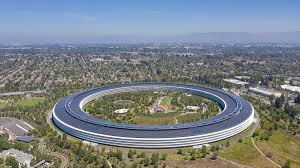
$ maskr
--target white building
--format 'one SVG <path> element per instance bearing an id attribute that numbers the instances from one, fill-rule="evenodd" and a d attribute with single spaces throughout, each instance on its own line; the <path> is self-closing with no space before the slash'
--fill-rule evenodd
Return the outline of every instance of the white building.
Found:
<path id="1" fill-rule="evenodd" d="M 198 106 L 186 106 L 186 108 L 187 110 L 196 111 L 201 108 Z"/>
<path id="2" fill-rule="evenodd" d="M 210 147 L 210 145 L 208 144 L 205 144 L 201 145 L 197 145 L 192 147 L 192 148 L 198 150 L 196 149 L 201 149 L 205 146 L 206 147 Z"/>
<path id="3" fill-rule="evenodd" d="M 8 149 L 10 150 L 5 150 L 0 153 L 0 157 L 5 159 L 7 156 L 11 156 L 15 157 L 18 163 L 19 163 L 19 167 L 21 167 L 21 165 L 26 165 L 27 168 L 30 168 L 30 164 L 32 159 L 33 159 L 33 156 L 30 154 L 25 153 L 21 151 L 14 149 Z"/>
<path id="4" fill-rule="evenodd" d="M 250 83 L 242 81 L 241 80 L 233 79 L 232 79 L 223 79 L 224 81 L 238 85 L 246 85 Z"/>
<path id="5" fill-rule="evenodd" d="M 124 114 L 128 112 L 130 110 L 128 109 L 117 109 L 119 110 L 115 110 L 114 113 L 119 114 Z"/>
<path id="6" fill-rule="evenodd" d="M 300 93 L 300 87 L 296 86 L 293 86 L 285 84 L 286 85 L 281 85 L 281 88 L 287 90 L 294 92 L 296 92 Z"/>
<path id="7" fill-rule="evenodd" d="M 260 88 L 249 88 L 249 91 L 255 94 L 262 96 L 268 97 L 272 95 L 277 96 L 275 97 L 280 97 L 281 95 L 281 93 L 272 91 L 266 89 Z"/>
<path id="8" fill-rule="evenodd" d="M 247 76 L 235 76 L 234 78 L 238 80 L 248 80 L 252 78 L 248 76 Z"/>

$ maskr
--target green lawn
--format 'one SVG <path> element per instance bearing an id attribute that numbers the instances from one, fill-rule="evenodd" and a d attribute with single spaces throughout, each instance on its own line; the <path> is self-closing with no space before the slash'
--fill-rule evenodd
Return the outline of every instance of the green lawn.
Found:
<path id="1" fill-rule="evenodd" d="M 0 109 L 7 107 L 6 106 L 6 104 L 2 103 L 0 103 Z"/>
<path id="2" fill-rule="evenodd" d="M 229 147 L 222 151 L 221 152 L 222 155 L 232 159 L 242 161 L 240 162 L 246 163 L 247 161 L 256 159 L 259 155 L 259 154 L 256 150 L 251 142 L 251 139 L 248 137 L 244 139 L 242 143 L 238 142 L 231 143 Z"/>
<path id="3" fill-rule="evenodd" d="M 292 135 L 289 135 L 289 134 L 282 131 L 276 131 L 272 133 L 272 135 L 268 141 L 256 141 L 256 145 L 261 149 L 264 154 L 268 154 L 268 153 L 272 155 L 272 160 L 282 165 L 289 159 L 294 167 L 300 167 L 300 137 Z"/>
<path id="4" fill-rule="evenodd" d="M 133 123 L 137 124 L 148 125 L 164 125 L 175 124 L 176 122 L 175 118 L 171 116 L 160 117 L 158 118 L 154 116 L 137 116 L 137 117 L 133 119 Z"/>
<path id="5" fill-rule="evenodd" d="M 248 137 L 243 139 L 243 142 L 234 142 L 230 144 L 230 146 L 224 149 L 219 151 L 220 156 L 222 156 L 227 159 L 230 160 L 235 161 L 235 162 L 249 166 L 256 167 L 266 167 L 268 166 L 273 167 L 271 163 L 269 161 L 262 157 L 260 153 L 256 150 L 251 141 L 250 137 Z"/>
<path id="6" fill-rule="evenodd" d="M 4 108 L 8 106 L 20 105 L 21 106 L 33 106 L 39 103 L 40 102 L 42 102 L 46 99 L 43 97 L 38 97 L 36 98 L 26 98 L 24 99 L 11 104 L 9 103 L 0 103 L 0 108 Z"/>
<path id="7" fill-rule="evenodd" d="M 170 106 L 171 101 L 172 97 L 168 96 L 164 96 L 161 101 L 160 104 L 162 106 L 166 108 L 169 108 Z"/>
<path id="8" fill-rule="evenodd" d="M 178 123 L 182 123 L 193 122 L 198 121 L 203 119 L 203 117 L 202 113 L 198 112 L 197 113 L 187 114 L 182 115 L 177 117 Z"/>

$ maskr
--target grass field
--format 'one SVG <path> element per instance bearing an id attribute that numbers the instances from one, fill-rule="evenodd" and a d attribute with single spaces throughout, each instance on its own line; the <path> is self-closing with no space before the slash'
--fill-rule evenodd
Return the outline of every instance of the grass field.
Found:
<path id="1" fill-rule="evenodd" d="M 189 160 L 185 160 L 181 158 L 179 159 L 167 159 L 167 167 L 174 168 L 197 168 L 201 167 L 212 168 L 237 168 L 237 166 L 231 165 L 233 164 L 220 160 L 221 159 L 214 160 L 208 159 L 210 158 L 198 159 L 193 161 Z"/>
<path id="2" fill-rule="evenodd" d="M 162 168 L 164 163 L 165 163 L 167 168 L 198 168 L 202 167 L 209 168 L 237 168 L 239 167 L 235 165 L 226 161 L 224 161 L 220 159 L 215 160 L 211 160 L 209 155 L 208 154 L 206 158 L 197 158 L 197 160 L 190 160 L 190 156 L 186 157 L 182 155 L 174 154 L 167 154 L 167 159 L 164 161 L 160 160 L 158 163 L 158 167 L 161 168 Z M 132 160 L 126 157 L 125 156 L 124 161 L 129 165 L 131 165 L 133 162 L 138 163 L 143 159 L 135 157 L 138 155 L 135 155 Z M 157 150 L 150 153 L 146 153 L 146 154 L 149 158 L 153 152 L 155 153 L 159 152 Z M 163 152 L 160 150 L 159 149 L 160 156 L 165 152 Z M 151 166 L 147 166 L 147 168 L 154 167 L 154 166 L 149 165 Z M 127 153 L 128 151 L 124 152 Z M 138 151 L 137 151 L 138 153 L 140 152 Z"/>
<path id="3" fill-rule="evenodd" d="M 224 150 L 219 151 L 220 156 L 222 156 L 227 159 L 245 165 L 253 167 L 274 167 L 274 164 L 273 166 L 271 162 L 266 159 L 256 150 L 251 141 L 250 137 L 246 137 L 248 138 L 244 138 L 243 142 L 235 142 L 231 143 L 229 147 L 224 149 Z"/>
<path id="4" fill-rule="evenodd" d="M 203 117 L 202 113 L 191 113 L 193 114 L 188 114 L 182 115 L 177 117 L 178 123 L 182 123 L 193 122 L 198 121 L 203 119 Z"/>
<path id="5" fill-rule="evenodd" d="M 166 109 L 170 109 L 170 105 L 172 97 L 168 96 L 164 96 L 163 98 L 162 96 L 162 99 L 160 103 L 160 105 L 166 108 Z"/>
<path id="6" fill-rule="evenodd" d="M 281 131 L 276 131 L 272 133 L 272 135 L 268 141 L 260 141 L 260 140 L 255 142 L 259 149 L 265 154 L 271 154 L 272 158 L 272 160 L 281 165 L 285 165 L 283 164 L 289 159 L 292 163 L 292 167 L 300 167 L 300 137 L 296 136 L 290 135 Z"/>
<path id="7" fill-rule="evenodd" d="M 156 118 L 157 117 L 147 116 L 138 116 L 134 118 L 133 121 L 134 124 L 151 125 L 163 125 L 174 124 L 176 123 L 176 119 L 173 117 L 168 116 Z"/>
<path id="8" fill-rule="evenodd" d="M 179 123 L 192 122 L 196 120 L 200 120 L 206 118 L 216 115 L 219 111 L 218 105 L 211 101 L 202 97 L 193 95 L 194 96 L 188 96 L 185 94 L 174 91 L 163 91 L 159 92 L 147 91 L 143 91 L 139 92 L 129 92 L 106 96 L 90 103 L 83 108 L 90 114 L 102 119 L 114 122 L 120 122 L 136 124 L 149 125 L 154 125 L 175 124 Z M 114 111 L 121 108 L 125 108 L 131 110 L 127 113 L 122 115 L 111 115 Z M 199 110 L 195 111 L 197 114 L 184 113 L 190 111 L 185 108 L 191 105 L 199 106 L 200 108 Z M 153 113 L 154 107 L 158 104 L 165 109 L 165 112 L 160 114 Z M 201 108 L 203 104 L 206 104 L 209 108 L 203 112 L 202 108 Z"/>
<path id="9" fill-rule="evenodd" d="M 33 106 L 39 103 L 40 102 L 42 102 L 46 99 L 43 97 L 39 97 L 35 98 L 26 98 L 22 100 L 18 101 L 14 103 L 0 103 L 0 108 L 4 108 L 8 106 L 17 106 L 15 105 L 24 106 Z"/>

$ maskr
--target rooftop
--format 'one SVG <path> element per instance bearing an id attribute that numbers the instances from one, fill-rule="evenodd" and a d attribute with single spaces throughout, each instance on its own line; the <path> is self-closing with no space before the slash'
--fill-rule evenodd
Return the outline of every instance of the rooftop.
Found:
<path id="1" fill-rule="evenodd" d="M 24 163 L 28 165 L 29 165 L 32 159 L 33 159 L 33 155 L 29 154 L 23 152 L 12 148 L 12 149 L 2 151 L 0 154 L 0 158 L 1 157 L 3 158 L 7 156 L 11 156 L 15 157 L 18 162 L 19 163 L 24 164 Z"/>
<path id="2" fill-rule="evenodd" d="M 263 95 L 268 96 L 275 95 L 277 97 L 281 96 L 281 93 L 279 92 L 277 92 L 269 90 L 262 88 L 249 88 L 250 91 L 257 93 L 259 93 Z"/>
<path id="3" fill-rule="evenodd" d="M 234 79 L 223 79 L 224 81 L 239 85 L 246 85 L 250 83 L 246 82 L 240 80 Z"/>
<path id="4" fill-rule="evenodd" d="M 122 114 L 127 113 L 129 109 L 117 109 L 119 110 L 115 110 L 114 113 L 118 114 Z"/>
<path id="5" fill-rule="evenodd" d="M 33 139 L 33 137 L 29 136 L 20 136 L 16 138 L 16 140 L 28 143 L 29 141 L 30 143 Z"/>
<path id="6" fill-rule="evenodd" d="M 287 85 L 285 84 L 286 85 L 281 85 L 281 88 L 287 90 L 300 93 L 300 87 L 296 86 Z"/>

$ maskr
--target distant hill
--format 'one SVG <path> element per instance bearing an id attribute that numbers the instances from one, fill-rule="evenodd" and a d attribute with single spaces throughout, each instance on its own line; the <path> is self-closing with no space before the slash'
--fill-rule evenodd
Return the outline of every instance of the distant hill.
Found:
<path id="1" fill-rule="evenodd" d="M 300 43 L 300 30 L 295 32 L 276 32 L 258 33 L 236 32 L 217 32 L 201 33 L 187 34 L 170 36 L 149 36 L 127 35 L 115 35 L 107 36 L 93 37 L 93 41 L 117 43 L 118 42 L 127 42 L 131 43 L 142 42 L 180 42 L 203 43 Z"/>
<path id="2" fill-rule="evenodd" d="M 198 33 L 191 34 L 173 35 L 156 35 L 152 36 L 136 35 L 90 35 L 86 36 L 82 35 L 63 35 L 59 36 L 46 34 L 48 35 L 31 36 L 13 35 L 14 36 L 6 35 L 2 35 L 2 38 L 0 40 L 0 44 L 56 44 L 61 44 L 76 43 L 80 44 L 97 43 L 138 43 L 153 42 L 172 43 L 176 42 L 197 43 L 295 43 L 300 44 L 300 31 L 295 31 L 293 32 L 274 32 L 258 33 L 236 32 L 220 32 Z"/>
<path id="3" fill-rule="evenodd" d="M 300 43 L 300 31 L 296 31 L 298 32 L 278 32 L 258 33 L 236 32 L 221 32 L 201 33 L 186 35 L 178 36 L 173 40 L 180 40 L 184 42 L 228 42 L 247 43 L 251 42 L 250 43 L 254 42 L 255 43 L 261 43 L 259 42 L 266 43 L 264 42 L 273 43 Z"/>

